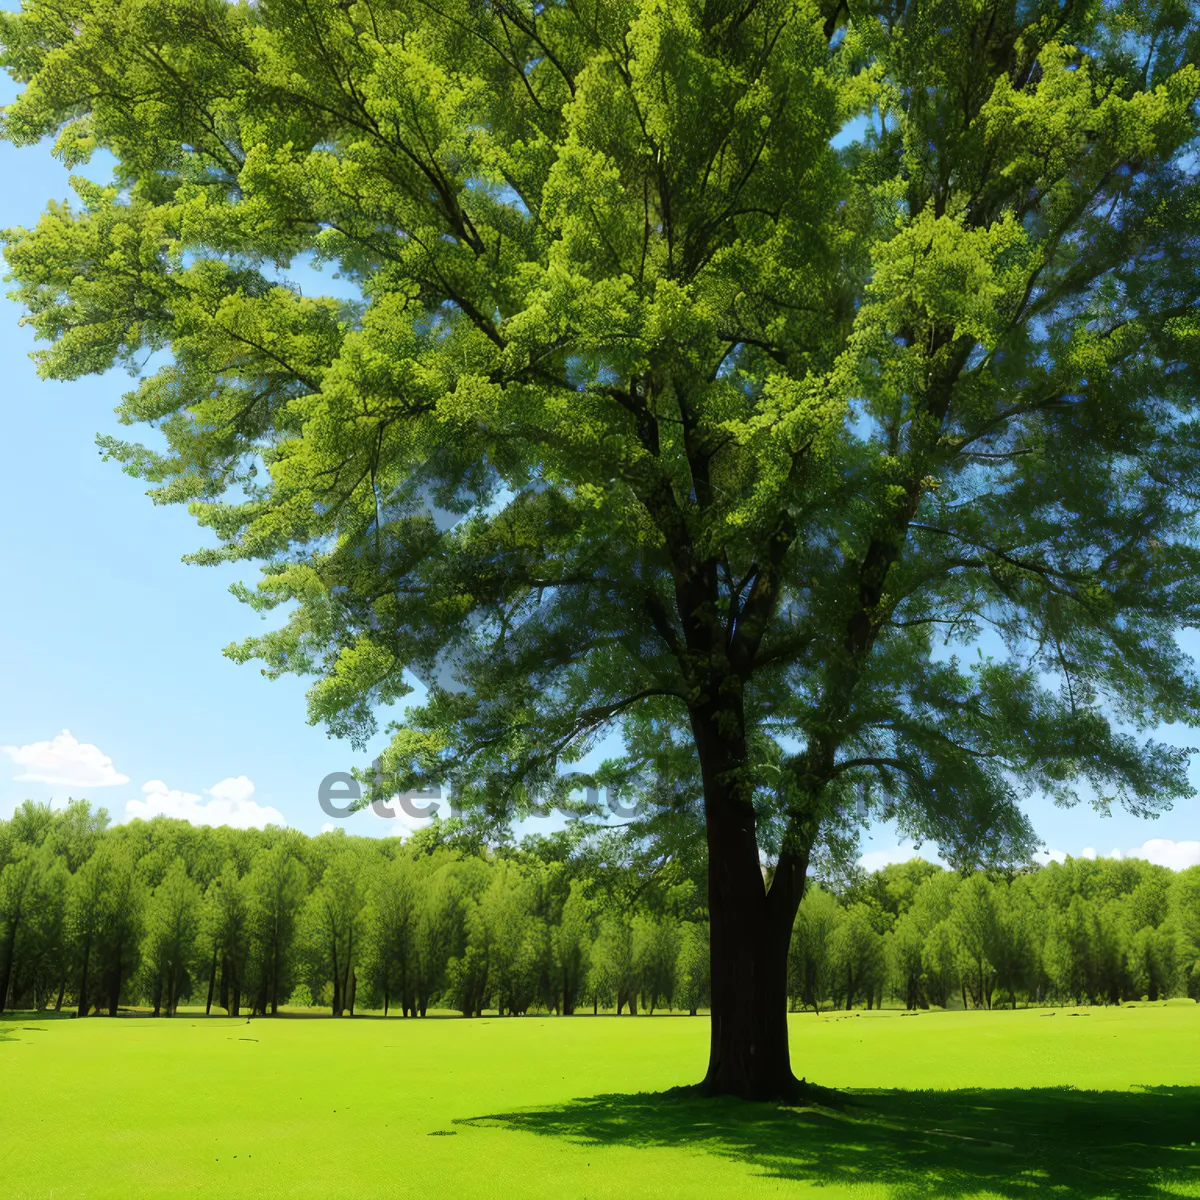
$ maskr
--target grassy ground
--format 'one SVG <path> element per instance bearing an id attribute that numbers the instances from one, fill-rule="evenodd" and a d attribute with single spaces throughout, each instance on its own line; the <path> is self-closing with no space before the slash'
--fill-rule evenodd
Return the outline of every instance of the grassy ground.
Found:
<path id="1" fill-rule="evenodd" d="M 793 1058 L 797 1074 L 853 1093 L 844 1111 L 664 1099 L 654 1094 L 701 1074 L 708 1030 L 705 1018 L 354 1019 L 229 1020 L 181 1012 L 179 1017 L 69 1020 L 29 1014 L 0 1024 L 0 1197 L 287 1196 L 555 1197 L 803 1195 L 864 1198 L 1200 1196 L 1200 1005 L 1133 1008 L 904 1015 L 897 1012 L 793 1016 Z"/>

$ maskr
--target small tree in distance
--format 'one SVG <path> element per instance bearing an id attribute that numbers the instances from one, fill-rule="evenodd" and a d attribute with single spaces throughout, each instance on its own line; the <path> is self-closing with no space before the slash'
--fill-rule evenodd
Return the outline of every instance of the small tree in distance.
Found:
<path id="1" fill-rule="evenodd" d="M 271 673 L 312 672 L 311 716 L 361 740 L 415 671 L 431 682 L 427 703 L 408 713 L 384 759 L 403 787 L 449 782 L 460 802 L 502 819 L 567 786 L 558 768 L 617 724 L 631 753 L 608 774 L 663 801 L 658 831 L 707 850 L 712 1032 L 706 1090 L 757 1098 L 794 1095 L 786 1022 L 788 946 L 812 855 L 866 817 L 891 817 L 956 863 L 1024 856 L 1033 835 L 1017 803 L 1025 790 L 1152 813 L 1189 791 L 1185 754 L 1114 728 L 1197 718 L 1200 694 L 1173 632 L 1197 619 L 1197 353 L 1196 14 L 1178 2 L 728 0 L 548 0 L 349 0 L 32 0 L 0 25 L 4 65 L 28 87 L 4 115 L 3 136 L 28 145 L 48 135 L 68 165 L 103 147 L 118 159 L 112 188 L 77 180 L 78 206 L 52 206 L 35 229 L 8 231 L 6 255 L 49 377 L 72 378 L 168 349 L 172 359 L 125 398 L 121 419 L 157 427 L 165 449 L 104 439 L 104 450 L 151 483 L 158 502 L 185 502 L 220 541 L 195 561 L 260 560 L 266 569 L 252 606 L 293 605 L 284 627 L 231 649 Z M 276 1002 L 290 933 L 268 919 L 287 864 L 270 860 L 251 873 L 256 939 L 269 958 L 256 1003 Z M 304 295 L 272 271 L 312 253 L 361 289 L 361 303 Z M 966 663 L 941 648 L 987 631 L 993 656 Z"/>

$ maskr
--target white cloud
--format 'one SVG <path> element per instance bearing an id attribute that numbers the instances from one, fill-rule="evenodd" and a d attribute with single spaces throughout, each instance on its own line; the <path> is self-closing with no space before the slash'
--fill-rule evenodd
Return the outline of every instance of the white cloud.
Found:
<path id="1" fill-rule="evenodd" d="M 199 795 L 169 788 L 162 780 L 151 780 L 142 786 L 144 799 L 131 799 L 125 805 L 125 819 L 150 819 L 156 816 L 184 819 L 195 825 L 224 825 L 242 829 L 288 824 L 283 814 L 273 807 L 260 805 L 252 799 L 254 785 L 246 776 L 223 779 L 205 791 L 212 798 L 206 802 Z"/>
<path id="2" fill-rule="evenodd" d="M 859 857 L 859 864 L 869 873 L 879 870 L 890 864 L 907 862 L 918 857 L 930 862 L 940 863 L 942 861 L 935 852 L 918 850 L 912 843 L 900 843 L 902 844 L 886 849 L 870 851 Z"/>
<path id="3" fill-rule="evenodd" d="M 22 746 L 0 746 L 0 750 L 25 770 L 13 778 L 20 782 L 40 782 L 86 788 L 113 786 L 129 782 L 129 777 L 115 770 L 112 760 L 93 744 L 81 743 L 66 729 L 50 741 L 32 743 Z"/>
<path id="4" fill-rule="evenodd" d="M 332 822 L 324 822 L 321 828 L 321 834 L 334 832 L 336 827 Z"/>
<path id="5" fill-rule="evenodd" d="M 1068 856 L 1066 852 L 1056 849 L 1047 849 L 1033 855 L 1034 861 L 1040 862 L 1043 866 L 1051 862 L 1061 863 L 1065 863 Z"/>
<path id="6" fill-rule="evenodd" d="M 1182 870 L 1191 866 L 1200 865 L 1200 841 L 1178 841 L 1160 838 L 1147 840 L 1140 848 L 1135 848 L 1126 852 L 1127 857 L 1135 857 L 1176 870 Z"/>
<path id="7" fill-rule="evenodd" d="M 394 832 L 403 838 L 407 833 L 427 827 L 432 822 L 432 816 L 417 817 L 405 812 L 399 801 L 399 796 L 394 796 L 384 804 L 395 815 L 389 818 L 381 817 L 372 808 L 367 810 L 374 819 L 385 822 L 389 833 Z M 440 800 L 438 810 L 443 819 L 449 816 L 449 805 L 447 800 Z M 414 801 L 423 808 L 429 802 L 425 800 Z"/>
<path id="8" fill-rule="evenodd" d="M 255 789 L 253 782 L 244 775 L 236 777 L 230 777 L 220 781 L 206 791 L 216 800 L 227 802 L 235 806 L 251 798 Z"/>
<path id="9" fill-rule="evenodd" d="M 1108 856 L 1112 859 L 1139 858 L 1176 870 L 1200 864 L 1200 841 L 1177 841 L 1169 839 L 1150 839 L 1140 847 L 1124 851 L 1115 847 Z M 1052 861 L 1062 863 L 1069 857 L 1064 851 L 1051 849 L 1034 855 L 1034 860 L 1044 865 Z M 1094 860 L 1100 857 L 1094 847 L 1085 847 L 1078 854 L 1077 858 Z"/>

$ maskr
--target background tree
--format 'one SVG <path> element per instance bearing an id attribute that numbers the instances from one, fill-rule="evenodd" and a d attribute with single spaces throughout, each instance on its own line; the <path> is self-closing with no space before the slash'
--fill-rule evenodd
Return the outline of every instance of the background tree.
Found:
<path id="1" fill-rule="evenodd" d="M 554 935 L 556 977 L 560 980 L 563 1015 L 573 1015 L 578 1000 L 585 988 L 590 962 L 590 950 L 594 929 L 594 909 L 584 880 L 572 881 Z"/>
<path id="2" fill-rule="evenodd" d="M 294 966 L 294 946 L 301 908 L 307 888 L 306 872 L 285 841 L 269 849 L 264 848 L 257 853 L 246 881 L 249 908 L 252 955 L 250 961 L 254 987 L 254 1012 L 258 1015 L 277 1014 L 280 997 L 290 995 L 291 977 Z"/>
<path id="3" fill-rule="evenodd" d="M 1071 896 L 1066 908 L 1054 914 L 1049 924 L 1045 955 L 1046 968 L 1053 987 L 1060 997 L 1072 1000 L 1077 1006 L 1094 994 L 1097 975 L 1097 945 L 1099 938 L 1098 918 L 1094 909 L 1083 896 L 1077 893 Z"/>
<path id="4" fill-rule="evenodd" d="M 675 967 L 675 999 L 680 1008 L 688 1010 L 689 1014 L 695 1016 L 699 1008 L 709 1004 L 709 951 L 706 926 L 694 921 L 686 921 L 681 923 L 678 955 Z"/>
<path id="5" fill-rule="evenodd" d="M 27 991 L 32 993 L 35 1006 L 45 1002 L 52 986 L 61 988 L 66 968 L 65 903 L 69 879 L 65 868 L 53 855 L 43 839 L 38 839 L 37 849 L 29 843 L 19 844 L 12 858 L 0 871 L 0 1012 L 6 1007 L 14 1007 L 13 998 Z"/>
<path id="6" fill-rule="evenodd" d="M 421 894 L 413 861 L 405 856 L 400 856 L 376 872 L 371 882 L 365 917 L 364 975 L 375 995 L 381 999 L 385 1017 L 393 1001 L 398 999 L 403 1016 L 415 1016 L 418 974 L 417 947 Z"/>
<path id="7" fill-rule="evenodd" d="M 107 869 L 98 874 L 97 881 L 103 890 L 99 898 L 98 917 L 93 945 L 95 979 L 98 986 L 97 1009 L 101 1002 L 107 1006 L 109 1016 L 116 1017 L 123 991 L 134 976 L 140 960 L 147 894 L 147 888 L 130 847 L 116 843 L 107 843 L 98 850 L 97 856 L 109 849 Z"/>
<path id="8" fill-rule="evenodd" d="M 1180 873 L 1173 883 L 1171 891 L 1171 902 L 1172 923 L 1177 936 L 1176 951 L 1181 984 L 1187 995 L 1200 1000 L 1200 867 L 1194 866 Z"/>
<path id="9" fill-rule="evenodd" d="M 467 953 L 477 949 L 480 960 L 487 963 L 487 982 L 481 994 L 491 999 L 499 1014 L 523 1015 L 537 994 L 539 961 L 544 951 L 544 927 L 534 914 L 534 887 L 527 873 L 513 862 L 498 862 L 475 910 Z"/>
<path id="10" fill-rule="evenodd" d="M 207 894 L 207 935 L 212 955 L 211 971 L 219 972 L 218 1001 L 233 1017 L 239 1015 L 251 939 L 250 912 L 245 882 L 239 877 L 237 865 L 232 861 L 227 861 L 219 876 L 210 884 Z M 215 980 L 210 972 L 207 1007 L 211 1007 Z"/>
<path id="11" fill-rule="evenodd" d="M 628 1004 L 629 1015 L 637 1015 L 637 976 L 634 968 L 633 947 L 633 932 L 630 919 L 624 912 L 610 907 L 600 915 L 598 939 L 593 947 L 590 986 L 602 1005 L 614 1005 L 618 1016 Z"/>
<path id="12" fill-rule="evenodd" d="M 68 871 L 74 875 L 91 856 L 102 833 L 109 826 L 109 814 L 103 807 L 93 811 L 88 801 L 83 799 L 69 799 L 66 808 L 55 814 L 55 821 L 49 833 L 49 842 L 54 852 L 61 860 Z"/>
<path id="13" fill-rule="evenodd" d="M 923 973 L 926 991 L 930 1003 L 944 1008 L 958 985 L 957 959 L 955 938 L 949 920 L 943 920 L 936 923 L 928 933 L 922 951 Z"/>
<path id="14" fill-rule="evenodd" d="M 924 964 L 923 960 L 924 938 L 918 924 L 910 915 L 906 914 L 897 924 L 887 942 L 888 966 L 897 995 L 901 998 L 907 1010 L 916 1010 L 921 1006 L 924 998 L 923 981 Z"/>
<path id="15" fill-rule="evenodd" d="M 166 1016 L 174 1016 L 180 1001 L 190 996 L 192 984 L 201 966 L 201 937 L 204 915 L 201 890 L 189 876 L 182 858 L 177 858 L 171 865 L 150 899 L 147 912 L 146 942 L 143 957 L 146 970 L 154 991 L 154 1015 L 159 1015 L 160 1006 L 165 1007 Z"/>
<path id="16" fill-rule="evenodd" d="M 17 962 L 18 944 L 31 921 L 37 900 L 37 882 L 40 865 L 36 853 L 27 845 L 20 845 L 0 873 L 0 1013 L 8 1004 L 13 972 Z"/>
<path id="17" fill-rule="evenodd" d="M 676 986 L 675 970 L 679 951 L 679 933 L 677 920 L 669 913 L 637 913 L 632 920 L 632 964 L 639 994 L 648 1013 L 652 1015 L 655 1007 L 672 1005 Z"/>
<path id="18" fill-rule="evenodd" d="M 843 914 L 833 894 L 814 884 L 806 889 L 805 897 L 798 909 L 791 949 L 789 972 L 791 994 L 800 1003 L 817 1011 L 822 1000 L 831 995 L 833 966 L 830 944 L 832 936 Z"/>
<path id="19" fill-rule="evenodd" d="M 320 991 L 323 984 L 332 983 L 331 1008 L 334 1016 L 341 1016 L 346 1009 L 353 1011 L 356 963 L 362 958 L 366 895 L 370 881 L 363 876 L 363 861 L 350 849 L 339 849 L 326 868 L 319 884 L 306 901 L 303 920 L 315 991 Z"/>
<path id="20" fill-rule="evenodd" d="M 991 996 L 996 982 L 996 967 L 1002 936 L 1000 912 L 993 886 L 983 873 L 975 873 L 966 879 L 956 893 L 954 908 L 950 919 L 960 958 L 959 974 L 965 990 L 969 992 L 974 1008 L 991 1008 Z"/>
<path id="21" fill-rule="evenodd" d="M 1019 992 L 1023 992 L 1028 996 L 1037 976 L 1037 927 L 1035 903 L 1028 875 L 1019 875 L 1010 882 L 997 886 L 998 922 L 992 954 L 997 986 L 1008 994 L 1011 1007 L 1015 1009 Z"/>
<path id="22" fill-rule="evenodd" d="M 844 1007 L 848 1010 L 861 1000 L 871 1007 L 882 977 L 885 964 L 883 939 L 874 927 L 868 905 L 858 901 L 850 907 L 836 926 L 830 939 L 832 993 L 835 1004 L 844 1001 Z"/>

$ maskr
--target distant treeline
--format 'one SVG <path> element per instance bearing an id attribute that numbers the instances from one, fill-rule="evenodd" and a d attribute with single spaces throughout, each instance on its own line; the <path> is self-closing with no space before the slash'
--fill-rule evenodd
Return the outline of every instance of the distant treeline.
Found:
<path id="1" fill-rule="evenodd" d="M 74 800 L 60 812 L 27 802 L 0 826 L 0 1009 L 69 1008 L 82 1015 L 141 1004 L 168 1016 L 183 1002 L 234 1013 L 273 1014 L 283 1005 L 323 1005 L 336 1015 L 369 1009 L 415 1017 L 436 1006 L 471 1014 L 675 1009 L 694 1013 L 708 1005 L 708 934 L 702 882 L 696 870 L 614 832 L 575 830 L 498 847 L 481 844 L 460 822 L 440 822 L 404 840 L 196 826 L 164 818 L 109 827 L 106 813 Z M 794 1009 L 901 1003 L 908 1007 L 1122 1001 L 1200 994 L 1200 867 L 1177 874 L 1139 860 L 1077 860 L 1002 876 L 956 874 L 916 859 L 825 887 L 812 882 L 799 911 L 790 960 L 789 992 Z"/>
<path id="2" fill-rule="evenodd" d="M 433 1005 L 479 1016 L 486 1008 L 507 1015 L 537 1010 L 571 1014 L 579 1007 L 620 1012 L 670 1007 L 694 1011 L 707 1004 L 708 947 L 706 917 L 696 884 L 675 863 L 643 854 L 619 835 L 539 837 L 488 849 L 459 821 L 438 822 L 403 841 L 327 834 L 311 838 L 290 829 L 238 830 L 160 818 L 109 827 L 107 815 L 75 800 L 62 812 L 25 802 L 0 831 L 0 1009 L 46 1006 L 115 1014 L 120 1005 L 147 1005 L 168 1016 L 184 1001 L 233 1013 L 272 1014 L 285 1004 L 321 1004 L 337 1015 L 365 1008 L 423 1016 Z"/>
<path id="3" fill-rule="evenodd" d="M 789 991 L 794 1007 L 881 1005 L 885 998 L 911 1009 L 933 1006 L 993 1007 L 1051 1003 L 1111 1003 L 1182 996 L 1200 997 L 1200 866 L 1177 873 L 1139 859 L 1074 859 L 996 877 L 980 872 L 964 877 L 917 859 L 858 878 L 837 894 L 811 885 L 801 905 L 791 947 Z"/>

